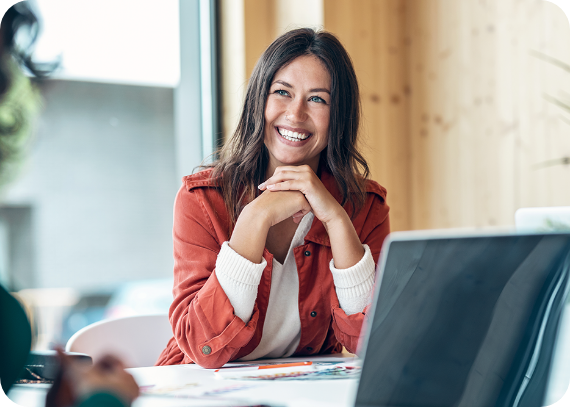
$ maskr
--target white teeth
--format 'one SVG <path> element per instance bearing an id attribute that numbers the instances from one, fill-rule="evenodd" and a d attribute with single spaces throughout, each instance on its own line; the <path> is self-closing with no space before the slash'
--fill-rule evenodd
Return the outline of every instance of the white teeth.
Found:
<path id="1" fill-rule="evenodd" d="M 309 137 L 309 134 L 293 132 L 285 129 L 278 128 L 278 130 L 281 136 L 290 141 L 292 141 L 296 142 L 301 141 Z"/>

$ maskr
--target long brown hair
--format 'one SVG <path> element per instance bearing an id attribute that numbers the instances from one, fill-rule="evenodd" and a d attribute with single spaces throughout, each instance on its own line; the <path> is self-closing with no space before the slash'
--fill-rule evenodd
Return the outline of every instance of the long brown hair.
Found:
<path id="1" fill-rule="evenodd" d="M 213 170 L 212 176 L 221 189 L 230 220 L 230 230 L 232 230 L 243 207 L 257 196 L 258 192 L 257 186 L 265 180 L 266 169 L 269 161 L 268 152 L 264 144 L 265 117 L 264 112 L 269 89 L 276 72 L 299 56 L 312 55 L 318 58 L 324 64 L 331 76 L 331 101 L 328 144 L 321 154 L 320 165 L 334 176 L 342 197 L 342 204 L 350 202 L 354 214 L 361 208 L 365 200 L 364 180 L 369 176 L 369 168 L 364 158 L 357 148 L 361 109 L 358 85 L 350 57 L 338 39 L 330 33 L 306 28 L 302 28 L 289 31 L 278 38 L 266 49 L 255 66 L 247 88 L 244 105 L 238 125 L 233 135 L 219 152 L 219 160 L 212 164 Z"/>

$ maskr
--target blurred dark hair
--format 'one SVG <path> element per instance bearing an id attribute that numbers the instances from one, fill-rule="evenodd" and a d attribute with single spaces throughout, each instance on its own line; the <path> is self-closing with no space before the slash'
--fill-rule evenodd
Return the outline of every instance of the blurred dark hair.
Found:
<path id="1" fill-rule="evenodd" d="M 264 141 L 265 115 L 265 106 L 270 86 L 276 72 L 297 58 L 304 55 L 313 55 L 321 61 L 331 75 L 331 97 L 328 145 L 321 154 L 320 164 L 334 176 L 342 196 L 342 203 L 351 202 L 353 215 L 363 206 L 365 198 L 364 180 L 369 176 L 369 168 L 357 145 L 361 111 L 359 91 L 356 75 L 350 57 L 340 42 L 333 34 L 308 28 L 302 28 L 289 31 L 278 38 L 266 49 L 255 66 L 247 88 L 244 105 L 236 131 L 219 152 L 220 156 L 219 160 L 211 165 L 214 169 L 212 175 L 221 188 L 226 207 L 230 215 L 230 230 L 234 225 L 244 205 L 255 198 L 258 192 L 257 186 L 265 180 L 265 173 L 269 160 Z"/>
<path id="2" fill-rule="evenodd" d="M 2 18 L 0 25 L 0 95 L 3 95 L 7 90 L 11 81 L 11 75 L 10 58 L 14 58 L 18 65 L 25 68 L 35 77 L 44 77 L 48 75 L 58 66 L 58 62 L 42 63 L 37 63 L 32 60 L 32 55 L 33 47 L 38 37 L 39 31 L 39 24 L 38 19 L 31 6 L 26 0 L 15 4 L 8 9 Z M 26 40 L 23 44 L 15 38 L 19 35 Z"/>

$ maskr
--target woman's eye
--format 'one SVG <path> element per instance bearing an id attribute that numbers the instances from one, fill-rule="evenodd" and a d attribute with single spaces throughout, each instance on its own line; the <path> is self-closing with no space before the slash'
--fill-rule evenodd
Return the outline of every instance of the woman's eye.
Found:
<path id="1" fill-rule="evenodd" d="M 318 103 L 322 103 L 326 104 L 326 101 L 323 99 L 317 96 L 313 96 L 309 98 L 310 101 Z"/>
<path id="2" fill-rule="evenodd" d="M 274 93 L 284 96 L 288 96 L 290 94 L 287 91 L 283 90 L 276 90 Z"/>

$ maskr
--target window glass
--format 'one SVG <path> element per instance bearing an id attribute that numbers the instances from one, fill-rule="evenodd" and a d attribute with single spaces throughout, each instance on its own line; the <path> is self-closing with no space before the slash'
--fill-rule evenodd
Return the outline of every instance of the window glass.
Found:
<path id="1" fill-rule="evenodd" d="M 180 74 L 179 59 L 179 33 L 178 0 L 162 0 L 158 2 L 144 2 L 133 0 L 38 0 L 37 4 L 43 20 L 42 34 L 37 45 L 37 55 L 42 58 L 49 58 L 61 54 L 63 58 L 61 72 L 57 73 L 56 77 L 71 79 L 173 87 L 178 83 Z"/>

